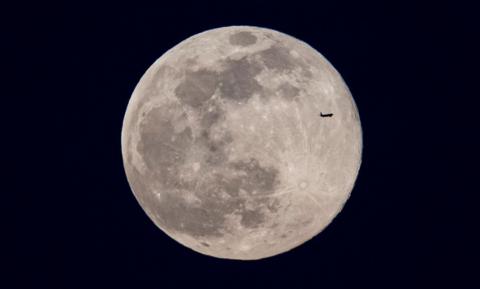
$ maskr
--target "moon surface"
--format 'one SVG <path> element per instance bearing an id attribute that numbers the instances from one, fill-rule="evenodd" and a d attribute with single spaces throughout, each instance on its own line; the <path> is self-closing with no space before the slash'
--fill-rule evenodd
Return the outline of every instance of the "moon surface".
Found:
<path id="1" fill-rule="evenodd" d="M 320 53 L 302 41 L 274 30 L 248 26 L 231 26 L 205 31 L 186 39 L 165 53 L 146 71 L 133 92 L 126 111 L 122 131 L 122 152 L 125 170 L 132 191 L 149 218 L 164 232 L 179 243 L 200 253 L 220 258 L 250 260 L 270 257 L 295 248 L 321 232 L 341 210 L 351 193 L 360 167 L 362 146 L 362 131 L 356 105 L 346 85 L 337 71 Z M 333 114 L 326 118 L 322 114 Z"/>

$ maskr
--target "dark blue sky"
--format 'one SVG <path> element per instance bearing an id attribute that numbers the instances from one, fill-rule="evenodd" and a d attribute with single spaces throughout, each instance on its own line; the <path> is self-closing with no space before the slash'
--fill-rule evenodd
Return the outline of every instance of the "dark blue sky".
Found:
<path id="1" fill-rule="evenodd" d="M 6 195 L 15 195 L 12 217 L 8 220 L 13 230 L 10 271 L 5 273 L 14 280 L 6 288 L 205 288 L 415 288 L 442 285 L 452 288 L 474 288 L 474 252 L 468 247 L 478 239 L 470 234 L 479 228 L 466 195 L 473 189 L 466 182 L 476 177 L 478 158 L 459 156 L 466 150 L 477 147 L 476 106 L 468 104 L 474 94 L 469 88 L 476 80 L 478 73 L 470 73 L 475 50 L 472 39 L 478 36 L 471 9 L 452 2 L 429 5 L 417 3 L 314 1 L 309 2 L 293 1 L 208 1 L 141 4 L 130 0 L 130 4 L 20 4 L 8 10 L 5 20 L 7 52 L 3 55 L 11 66 L 13 80 L 7 79 L 6 115 L 8 149 L 3 157 L 13 175 L 5 179 L 13 183 Z M 120 132 L 126 105 L 135 86 L 146 69 L 167 50 L 186 38 L 203 30 L 228 25 L 255 25 L 279 30 L 309 43 L 333 63 L 348 85 L 359 109 L 364 137 L 363 163 L 352 196 L 342 212 L 322 234 L 291 252 L 257 262 L 240 262 L 215 259 L 195 253 L 171 240 L 151 223 L 133 197 L 123 170 L 120 146 Z M 467 165 L 455 164 L 459 160 L 467 160 Z"/>

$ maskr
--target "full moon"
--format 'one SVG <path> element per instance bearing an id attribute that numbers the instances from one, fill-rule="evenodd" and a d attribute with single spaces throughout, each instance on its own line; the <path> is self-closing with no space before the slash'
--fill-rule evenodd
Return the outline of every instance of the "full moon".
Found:
<path id="1" fill-rule="evenodd" d="M 136 199 L 149 217 L 161 230 L 179 243 L 200 253 L 220 258 L 250 260 L 265 258 L 291 250 L 320 233 L 342 209 L 352 190 L 360 167 L 362 147 L 362 132 L 357 108 L 348 88 L 339 74 L 323 56 L 308 44 L 286 34 L 269 29 L 247 26 L 231 26 L 205 31 L 186 39 L 168 51 L 152 64 L 139 81 L 131 97 L 125 114 L 121 137 L 123 161 L 128 181 Z"/>

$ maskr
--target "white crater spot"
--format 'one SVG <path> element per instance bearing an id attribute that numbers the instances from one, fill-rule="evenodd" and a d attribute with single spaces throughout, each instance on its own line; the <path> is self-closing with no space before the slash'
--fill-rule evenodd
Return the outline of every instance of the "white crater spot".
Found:
<path id="1" fill-rule="evenodd" d="M 302 181 L 299 183 L 299 187 L 302 189 L 306 189 L 308 187 L 308 183 L 306 181 Z"/>
<path id="2" fill-rule="evenodd" d="M 194 171 L 197 172 L 199 171 L 201 165 L 199 164 L 201 163 L 195 162 L 192 166 Z"/>

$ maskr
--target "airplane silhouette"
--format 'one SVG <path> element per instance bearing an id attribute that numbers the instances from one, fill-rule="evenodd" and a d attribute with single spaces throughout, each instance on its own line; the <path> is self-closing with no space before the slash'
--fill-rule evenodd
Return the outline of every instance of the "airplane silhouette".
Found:
<path id="1" fill-rule="evenodd" d="M 332 117 L 333 115 L 333 113 L 330 113 L 324 114 L 321 112 L 320 111 L 320 116 L 323 117 Z"/>

